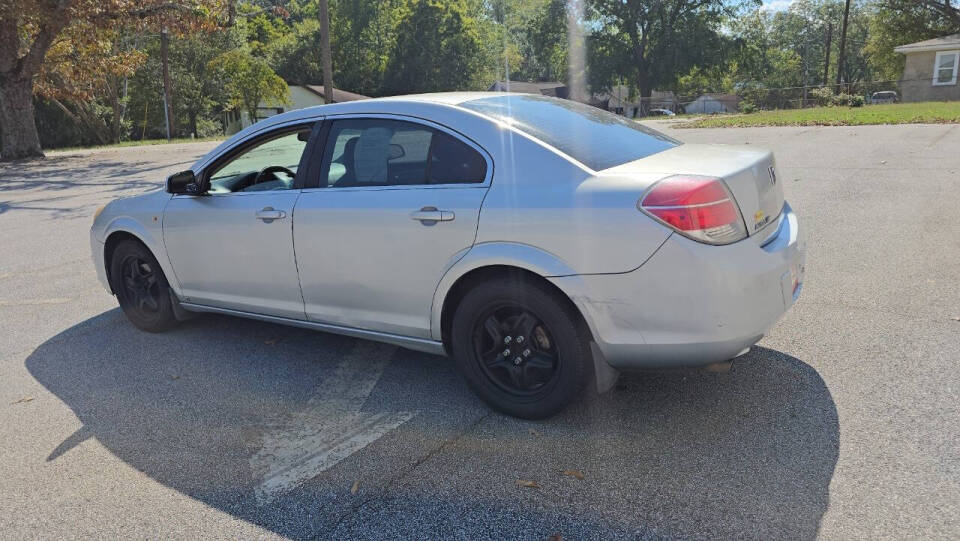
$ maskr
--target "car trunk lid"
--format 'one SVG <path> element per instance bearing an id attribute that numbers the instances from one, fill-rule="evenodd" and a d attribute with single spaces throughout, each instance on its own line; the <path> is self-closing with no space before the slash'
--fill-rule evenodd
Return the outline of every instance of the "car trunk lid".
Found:
<path id="1" fill-rule="evenodd" d="M 674 175 L 698 175 L 715 177 L 723 180 L 734 197 L 744 219 L 748 234 L 752 235 L 760 232 L 775 222 L 783 207 L 784 199 L 780 178 L 777 173 L 773 154 L 768 150 L 742 145 L 685 144 L 662 152 L 603 171 L 602 175 L 650 177 L 651 173 L 665 176 Z"/>

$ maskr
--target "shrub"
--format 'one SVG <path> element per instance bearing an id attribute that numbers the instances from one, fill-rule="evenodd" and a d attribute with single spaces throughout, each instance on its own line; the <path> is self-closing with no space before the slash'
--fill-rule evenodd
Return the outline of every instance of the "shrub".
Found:
<path id="1" fill-rule="evenodd" d="M 827 87 L 813 89 L 811 92 L 812 97 L 816 105 L 821 106 L 828 106 L 834 104 L 834 93 L 832 89 Z"/>
<path id="2" fill-rule="evenodd" d="M 860 107 L 864 105 L 865 101 L 864 96 L 841 93 L 834 96 L 832 100 L 832 105 L 839 106 Z"/>
<path id="3" fill-rule="evenodd" d="M 753 113 L 757 111 L 757 106 L 752 102 L 748 100 L 742 100 L 739 105 L 739 111 L 746 114 Z"/>

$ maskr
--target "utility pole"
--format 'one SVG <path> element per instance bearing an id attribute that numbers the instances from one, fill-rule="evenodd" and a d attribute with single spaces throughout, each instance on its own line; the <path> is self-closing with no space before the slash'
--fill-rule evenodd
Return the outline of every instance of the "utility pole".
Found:
<path id="1" fill-rule="evenodd" d="M 823 85 L 825 87 L 829 85 L 829 72 L 831 51 L 832 35 L 832 22 L 829 22 L 826 37 L 826 54 L 824 66 Z"/>
<path id="2" fill-rule="evenodd" d="M 808 70 L 807 47 L 807 41 L 804 40 L 802 48 L 802 96 L 799 109 L 802 109 L 806 107 L 808 94 L 807 79 Z"/>
<path id="3" fill-rule="evenodd" d="M 850 8 L 851 0 L 846 0 L 844 12 L 843 23 L 841 34 L 841 39 L 839 48 L 837 74 L 836 79 L 836 83 L 838 87 L 838 91 L 840 90 L 839 86 L 843 83 L 843 73 L 845 58 L 845 51 L 849 12 Z"/>
<path id="4" fill-rule="evenodd" d="M 323 73 L 324 95 L 325 104 L 333 103 L 333 94 L 334 86 L 332 72 L 332 60 L 330 44 L 329 0 L 320 0 L 319 5 L 319 16 L 321 28 L 321 56 Z"/>
<path id="5" fill-rule="evenodd" d="M 163 28 L 161 32 L 161 52 L 164 101 L 164 106 L 167 140 L 170 141 L 173 133 L 173 113 L 171 93 L 171 83 L 169 74 L 168 59 L 169 40 L 167 28 Z"/>

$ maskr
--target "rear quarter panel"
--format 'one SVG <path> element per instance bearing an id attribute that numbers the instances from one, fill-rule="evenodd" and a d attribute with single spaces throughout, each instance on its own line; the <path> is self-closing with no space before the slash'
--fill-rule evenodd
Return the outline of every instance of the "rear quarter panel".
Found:
<path id="1" fill-rule="evenodd" d="M 477 243 L 519 243 L 533 246 L 556 257 L 574 274 L 611 273 L 625 272 L 638 268 L 665 240 L 671 232 L 638 210 L 637 202 L 647 187 L 665 175 L 659 174 L 607 174 L 590 172 L 549 148 L 518 134 L 504 134 L 503 143 L 492 151 L 496 161 L 496 170 L 491 187 L 481 209 Z"/>

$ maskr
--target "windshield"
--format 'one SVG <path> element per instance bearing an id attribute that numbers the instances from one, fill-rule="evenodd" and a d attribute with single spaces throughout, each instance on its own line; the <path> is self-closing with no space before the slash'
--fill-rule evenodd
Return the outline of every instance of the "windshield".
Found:
<path id="1" fill-rule="evenodd" d="M 680 142 L 636 122 L 578 102 L 528 94 L 510 94 L 502 96 L 484 98 L 463 102 L 461 106 L 500 120 L 552 146 L 594 170 L 601 170 L 646 157 L 677 146 Z"/>

